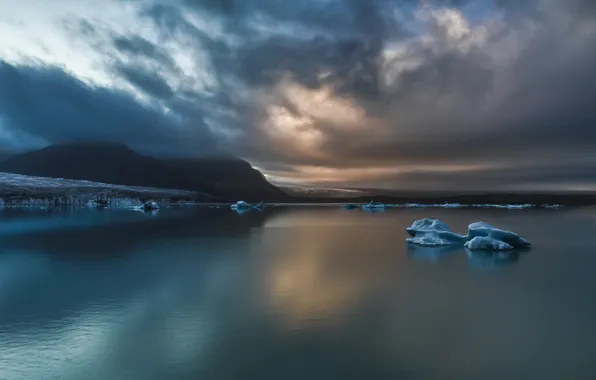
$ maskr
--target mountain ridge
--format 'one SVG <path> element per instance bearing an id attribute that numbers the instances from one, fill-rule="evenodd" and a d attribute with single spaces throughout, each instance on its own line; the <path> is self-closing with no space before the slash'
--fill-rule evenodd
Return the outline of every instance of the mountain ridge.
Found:
<path id="1" fill-rule="evenodd" d="M 141 154 L 124 144 L 107 142 L 67 142 L 47 146 L 43 148 L 15 155 L 0 163 L 0 171 L 31 176 L 85 180 L 118 185 L 141 186 L 169 189 L 187 190 L 210 194 L 221 201 L 243 199 L 249 201 L 265 200 L 270 201 L 284 200 L 287 196 L 284 192 L 268 182 L 260 172 L 252 167 L 247 161 L 234 157 L 207 157 L 159 158 Z"/>

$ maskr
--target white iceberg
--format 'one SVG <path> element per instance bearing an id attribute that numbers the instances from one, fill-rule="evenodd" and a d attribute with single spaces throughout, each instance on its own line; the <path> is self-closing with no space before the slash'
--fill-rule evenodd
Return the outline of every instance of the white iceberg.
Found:
<path id="1" fill-rule="evenodd" d="M 526 247 L 532 245 L 528 241 L 520 237 L 518 234 L 497 228 L 485 222 L 481 221 L 479 222 L 471 223 L 468 228 L 468 240 L 472 240 L 476 237 L 486 237 L 501 241 L 506 243 L 513 247 Z"/>
<path id="2" fill-rule="evenodd" d="M 451 232 L 451 231 L 447 224 L 438 219 L 430 218 L 424 218 L 416 221 L 409 227 L 405 230 L 412 236 L 416 236 L 417 233 L 422 233 L 436 231 L 446 231 Z"/>
<path id="3" fill-rule="evenodd" d="M 507 243 L 503 241 L 491 238 L 492 237 L 477 236 L 470 240 L 465 243 L 464 247 L 470 250 L 495 251 L 499 251 L 512 250 L 515 248 Z"/>
<path id="4" fill-rule="evenodd" d="M 460 241 L 455 241 L 439 237 L 438 234 L 433 235 L 429 235 L 410 238 L 407 238 L 407 242 L 411 244 L 422 246 L 430 247 L 439 246 L 447 246 L 456 244 L 460 244 Z"/>
<path id="5" fill-rule="evenodd" d="M 478 250 L 501 251 L 530 246 L 530 242 L 520 237 L 518 234 L 497 228 L 485 222 L 476 222 L 469 225 L 467 235 L 460 235 L 450 230 L 447 224 L 438 219 L 430 218 L 426 218 L 415 221 L 411 226 L 406 229 L 407 233 L 412 237 L 406 239 L 408 243 L 419 246 L 430 247 L 457 245 L 462 245 L 471 250 Z"/>
<path id="6" fill-rule="evenodd" d="M 453 232 L 449 228 L 445 223 L 437 219 L 428 218 L 415 221 L 410 228 L 405 229 L 413 237 L 407 239 L 408 243 L 424 246 L 444 246 L 448 245 L 461 244 L 466 241 L 466 237 Z"/>

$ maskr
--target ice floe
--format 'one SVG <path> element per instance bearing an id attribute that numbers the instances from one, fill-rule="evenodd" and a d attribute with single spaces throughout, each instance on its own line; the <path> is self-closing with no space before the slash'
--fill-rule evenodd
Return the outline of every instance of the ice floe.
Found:
<path id="1" fill-rule="evenodd" d="M 504 241 L 499 240 L 489 237 L 481 236 L 477 236 L 468 241 L 464 245 L 465 247 L 471 250 L 497 251 L 512 250 L 515 248 Z"/>
<path id="2" fill-rule="evenodd" d="M 525 247 L 530 246 L 530 242 L 520 237 L 518 234 L 497 228 L 485 222 L 480 221 L 480 222 L 471 223 L 468 228 L 468 240 L 471 240 L 477 237 L 485 237 L 504 242 L 513 247 Z"/>
<path id="3" fill-rule="evenodd" d="M 373 211 L 384 210 L 386 206 L 386 205 L 372 201 L 371 201 L 368 203 L 363 205 L 362 207 L 364 210 Z"/>
<path id="4" fill-rule="evenodd" d="M 407 239 L 408 243 L 423 246 L 443 246 L 448 245 L 461 244 L 466 241 L 466 237 L 453 232 L 449 228 L 445 223 L 437 219 L 428 218 L 415 221 L 410 228 L 405 229 L 412 237 Z"/>
<path id="5" fill-rule="evenodd" d="M 260 203 L 256 205 L 252 205 L 244 201 L 237 201 L 236 203 L 231 205 L 230 208 L 237 211 L 239 210 L 260 209 L 262 209 L 264 206 L 263 202 L 260 202 Z"/>
<path id="6" fill-rule="evenodd" d="M 410 244 L 427 247 L 456 245 L 454 246 L 463 246 L 470 250 L 504 251 L 531 246 L 530 242 L 522 238 L 516 233 L 497 228 L 485 222 L 474 222 L 469 225 L 467 235 L 460 235 L 452 231 L 447 224 L 438 219 L 430 218 L 426 218 L 415 221 L 411 226 L 406 229 L 407 233 L 413 237 L 405 239 Z"/>

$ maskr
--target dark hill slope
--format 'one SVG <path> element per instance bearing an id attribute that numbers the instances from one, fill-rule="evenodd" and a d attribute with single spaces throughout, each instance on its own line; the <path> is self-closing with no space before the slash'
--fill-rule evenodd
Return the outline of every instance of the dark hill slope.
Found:
<path id="1" fill-rule="evenodd" d="M 234 158 L 201 158 L 164 160 L 139 154 L 125 145 L 109 143 L 70 143 L 52 145 L 42 149 L 13 156 L 0 164 L 0 171 L 35 176 L 85 180 L 115 184 L 153 187 L 171 189 L 190 190 L 210 194 L 224 200 L 244 199 L 248 201 L 261 200 L 283 200 L 286 194 L 265 180 L 261 173 L 252 168 L 248 162 Z"/>

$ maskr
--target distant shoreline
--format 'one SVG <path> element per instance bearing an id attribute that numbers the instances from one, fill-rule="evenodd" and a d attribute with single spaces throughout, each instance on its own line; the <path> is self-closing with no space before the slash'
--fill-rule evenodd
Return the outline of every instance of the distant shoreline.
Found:
<path id="1" fill-rule="evenodd" d="M 116 202 L 127 202 L 142 203 L 151 200 L 176 206 L 185 204 L 206 207 L 213 205 L 229 206 L 234 202 L 242 200 L 252 203 L 263 202 L 267 204 L 280 206 L 301 205 L 343 204 L 347 203 L 364 204 L 371 201 L 403 207 L 419 207 L 453 208 L 478 207 L 482 205 L 492 208 L 508 205 L 533 205 L 538 208 L 547 205 L 578 206 L 596 205 L 596 193 L 470 193 L 466 194 L 415 192 L 360 196 L 356 197 L 321 197 L 289 196 L 284 199 L 274 199 L 264 196 L 260 199 L 258 195 L 237 199 L 224 199 L 208 194 L 185 190 L 168 189 L 120 185 L 86 181 L 44 177 L 37 177 L 6 173 L 0 173 L 0 204 L 4 206 L 37 206 L 84 205 L 90 200 L 104 199 Z M 238 192 L 242 194 L 240 186 Z"/>
<path id="2" fill-rule="evenodd" d="M 541 209 L 545 210 L 560 209 L 572 207 L 584 207 L 589 205 L 538 204 L 457 204 L 451 203 L 437 204 L 415 203 L 407 203 L 405 204 L 386 204 L 384 209 L 372 211 L 375 212 L 387 210 L 412 209 L 438 209 L 455 210 L 478 209 L 515 210 L 522 210 Z M 24 208 L 33 209 L 50 209 L 55 210 L 60 209 L 83 208 L 96 208 L 114 210 L 125 210 L 137 207 L 145 203 L 137 198 L 116 198 L 114 199 L 109 199 L 110 205 L 103 207 L 87 206 L 88 201 L 78 200 L 62 203 L 51 200 L 27 200 L 20 202 L 7 203 L 0 199 L 0 209 L 6 208 L 11 209 L 20 209 Z M 198 202 L 181 200 L 177 201 L 169 199 L 156 200 L 160 207 L 169 209 L 182 208 L 225 209 L 229 209 L 233 202 L 220 202 L 216 203 L 208 202 Z M 341 202 L 317 202 L 313 203 L 303 202 L 298 202 L 286 203 L 264 203 L 264 207 L 269 208 L 315 207 L 316 208 L 343 208 L 345 203 Z M 356 209 L 361 209 L 365 203 L 357 203 Z"/>
<path id="3" fill-rule="evenodd" d="M 198 195 L 188 193 L 172 195 L 161 192 L 109 191 L 73 193 L 72 191 L 38 191 L 16 191 L 12 192 L 5 189 L 0 189 L 0 207 L 63 206 L 85 206 L 89 201 L 101 199 L 106 200 L 112 204 L 129 203 L 139 204 L 149 201 L 155 201 L 171 207 L 190 206 L 207 208 L 212 207 L 229 207 L 236 201 L 205 201 Z M 596 206 L 596 198 L 592 196 L 588 197 L 542 197 L 535 199 L 527 198 L 507 200 L 488 196 L 480 198 L 462 199 L 458 197 L 457 201 L 438 199 L 413 200 L 374 198 L 375 202 L 384 204 L 389 208 L 441 208 L 445 209 L 484 208 L 503 208 L 516 209 L 539 208 L 554 208 L 584 206 Z M 340 206 L 346 204 L 362 205 L 367 204 L 371 200 L 353 199 L 300 199 L 282 202 L 262 200 L 265 205 L 271 207 L 285 207 L 308 206 L 313 207 Z M 249 203 L 256 202 L 248 199 Z"/>

